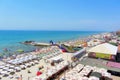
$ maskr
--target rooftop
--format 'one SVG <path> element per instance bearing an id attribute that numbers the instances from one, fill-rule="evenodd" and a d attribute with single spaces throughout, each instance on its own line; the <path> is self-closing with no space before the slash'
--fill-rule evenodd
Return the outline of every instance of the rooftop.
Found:
<path id="1" fill-rule="evenodd" d="M 112 45 L 108 43 L 105 43 L 98 45 L 88 50 L 88 52 L 93 52 L 102 53 L 109 54 L 116 55 L 117 51 L 117 46 Z"/>
<path id="2" fill-rule="evenodd" d="M 85 57 L 86 58 L 83 58 L 80 62 L 81 64 L 93 66 L 104 68 L 106 69 L 115 71 L 120 72 L 120 69 L 118 68 L 108 66 L 105 64 L 109 61 L 101 59 L 97 59 Z"/>

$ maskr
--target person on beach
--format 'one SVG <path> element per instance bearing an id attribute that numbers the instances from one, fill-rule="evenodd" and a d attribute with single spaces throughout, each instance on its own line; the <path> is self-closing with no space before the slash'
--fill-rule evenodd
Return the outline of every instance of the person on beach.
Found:
<path id="1" fill-rule="evenodd" d="M 20 75 L 20 78 L 19 76 L 18 80 L 22 80 L 22 75 Z"/>

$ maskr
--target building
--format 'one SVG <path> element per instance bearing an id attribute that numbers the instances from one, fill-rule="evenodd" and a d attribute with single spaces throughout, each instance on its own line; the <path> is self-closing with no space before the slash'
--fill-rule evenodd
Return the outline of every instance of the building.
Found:
<path id="1" fill-rule="evenodd" d="M 117 62 L 120 62 L 120 44 L 118 47 L 116 59 Z"/>
<path id="2" fill-rule="evenodd" d="M 111 60 L 115 60 L 116 59 L 117 51 L 117 46 L 112 45 L 108 43 L 104 43 L 99 45 L 98 45 L 88 50 L 88 55 L 89 57 L 100 58 Z"/>

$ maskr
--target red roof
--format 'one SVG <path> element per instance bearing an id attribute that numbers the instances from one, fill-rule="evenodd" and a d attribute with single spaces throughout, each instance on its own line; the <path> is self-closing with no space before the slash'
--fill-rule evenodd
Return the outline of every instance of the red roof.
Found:
<path id="1" fill-rule="evenodd" d="M 120 63 L 114 62 L 109 62 L 108 61 L 107 66 L 116 68 L 120 68 Z"/>

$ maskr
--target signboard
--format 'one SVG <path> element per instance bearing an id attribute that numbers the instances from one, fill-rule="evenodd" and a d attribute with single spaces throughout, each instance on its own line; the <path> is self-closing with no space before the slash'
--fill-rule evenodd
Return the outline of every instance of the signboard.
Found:
<path id="1" fill-rule="evenodd" d="M 114 55 L 101 53 L 90 52 L 88 55 L 90 57 L 97 58 L 101 58 L 106 59 L 115 60 L 115 56 Z"/>

